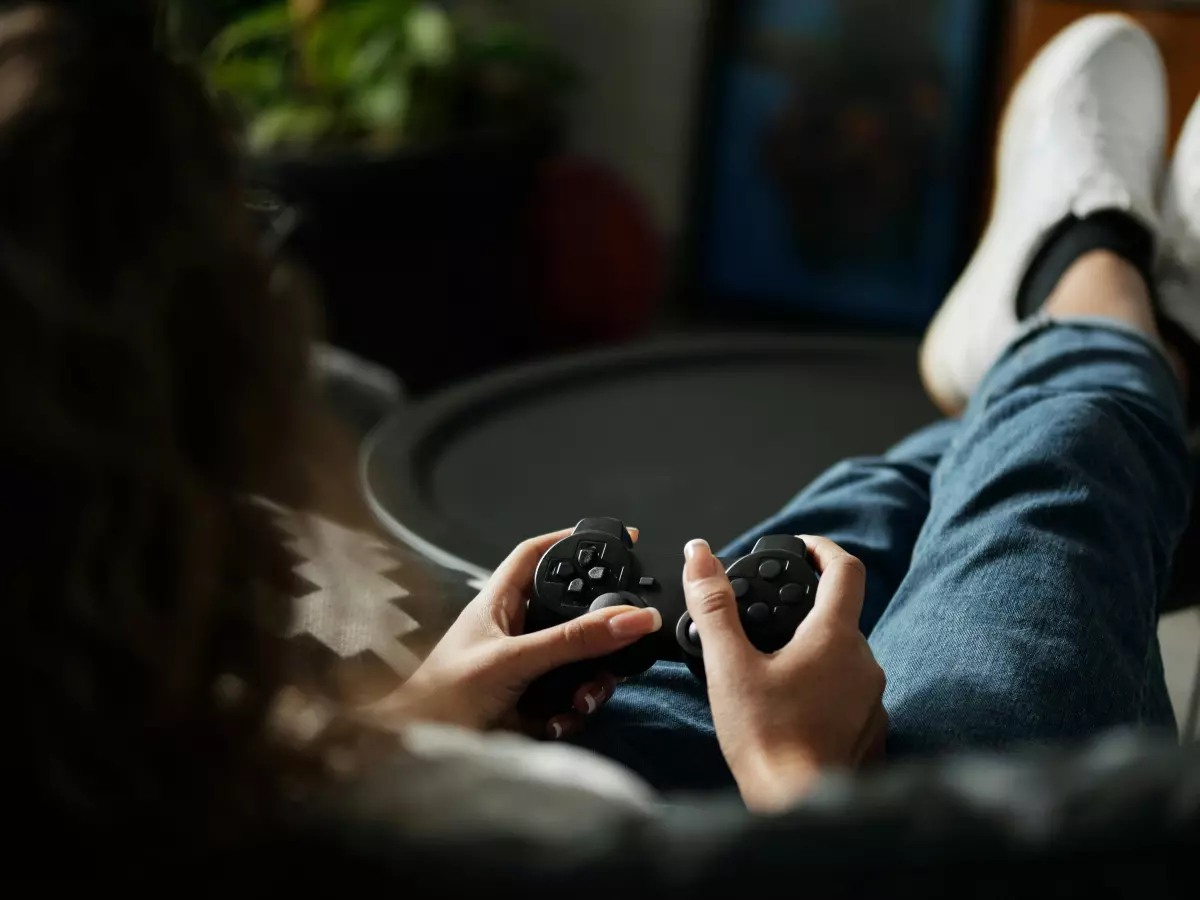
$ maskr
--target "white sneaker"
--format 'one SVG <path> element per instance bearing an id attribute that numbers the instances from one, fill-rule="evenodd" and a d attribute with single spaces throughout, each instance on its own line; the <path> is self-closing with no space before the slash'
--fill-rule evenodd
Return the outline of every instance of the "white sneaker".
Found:
<path id="1" fill-rule="evenodd" d="M 951 416 L 962 412 L 977 386 L 1019 329 L 1016 299 L 1024 276 L 1050 231 L 1070 214 L 1081 217 L 1106 209 L 1124 210 L 1158 233 L 1156 193 L 1163 166 L 1168 104 L 1165 67 L 1153 39 L 1137 24 L 1121 14 L 1087 16 L 1061 32 L 1035 59 L 1014 91 L 1005 114 L 998 151 L 995 194 L 991 219 L 976 253 L 931 324 L 921 349 L 920 368 L 927 391 L 942 410 Z"/>
<path id="2" fill-rule="evenodd" d="M 1186 121 L 1164 186 L 1162 204 L 1162 241 L 1157 270 L 1160 308 L 1164 314 L 1177 322 L 1200 344 L 1200 100 L 1198 100 Z"/>

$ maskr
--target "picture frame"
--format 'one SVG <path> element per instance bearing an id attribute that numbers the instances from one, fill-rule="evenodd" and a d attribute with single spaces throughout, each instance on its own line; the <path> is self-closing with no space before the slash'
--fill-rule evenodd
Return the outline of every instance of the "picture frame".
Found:
<path id="1" fill-rule="evenodd" d="M 962 267 L 984 222 L 1006 5 L 998 0 L 918 0 L 900 5 L 890 0 L 712 0 L 683 255 L 682 300 L 688 311 L 702 319 L 751 324 L 766 321 L 825 328 L 917 331 L 925 326 Z"/>

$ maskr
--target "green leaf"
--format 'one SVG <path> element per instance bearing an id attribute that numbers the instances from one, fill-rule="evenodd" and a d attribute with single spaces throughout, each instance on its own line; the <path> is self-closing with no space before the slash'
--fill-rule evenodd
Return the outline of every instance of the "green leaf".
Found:
<path id="1" fill-rule="evenodd" d="M 247 13 L 210 42 L 203 60 L 211 84 L 251 123 L 247 133 L 251 148 L 259 152 L 283 145 L 304 146 L 335 142 L 362 142 L 369 146 L 388 146 L 404 141 L 435 140 L 452 131 L 464 115 L 461 97 L 479 95 L 482 112 L 471 112 L 467 118 L 511 119 L 531 107 L 553 105 L 578 79 L 576 71 L 534 32 L 519 26 L 504 14 L 475 17 L 464 7 L 452 6 L 450 14 L 435 0 L 328 0 L 317 15 L 300 26 L 284 1 L 266 0 L 266 7 Z M 250 4 L 260 0 L 205 0 L 209 3 Z"/>
<path id="2" fill-rule="evenodd" d="M 207 54 L 211 59 L 222 60 L 258 44 L 289 44 L 294 36 L 294 26 L 286 3 L 255 11 L 230 24 L 217 35 L 209 46 Z"/>
<path id="3" fill-rule="evenodd" d="M 395 71 L 403 66 L 407 55 L 402 32 L 409 0 L 374 0 L 368 2 L 327 9 L 311 26 L 303 49 L 308 74 L 324 86 L 338 88 L 372 79 L 382 72 Z M 369 54 L 386 49 L 386 58 L 372 61 Z"/>
<path id="4" fill-rule="evenodd" d="M 263 59 L 245 59 L 233 57 L 208 67 L 208 80 L 217 91 L 233 95 L 239 101 L 260 104 L 285 93 L 287 76 L 286 68 L 279 60 L 267 58 Z"/>
<path id="5" fill-rule="evenodd" d="M 396 133 L 403 131 L 404 122 L 411 100 L 411 92 L 407 81 L 402 78 L 394 78 L 378 84 L 361 92 L 353 100 L 353 110 L 367 131 L 380 131 Z"/>
<path id="6" fill-rule="evenodd" d="M 288 104 L 265 111 L 252 122 L 247 133 L 247 143 L 253 152 L 261 153 L 283 145 L 296 145 L 310 147 L 320 143 L 336 133 L 338 118 L 334 110 L 325 106 Z"/>
<path id="7" fill-rule="evenodd" d="M 407 33 L 409 48 L 417 64 L 433 67 L 441 67 L 450 63 L 454 56 L 456 39 L 454 26 L 450 18 L 441 7 L 426 2 L 411 12 L 407 20 Z"/>
<path id="8" fill-rule="evenodd" d="M 392 35 L 380 35 L 366 41 L 354 56 L 347 73 L 347 80 L 354 83 L 361 84 L 372 82 L 388 71 L 394 71 L 397 55 L 397 39 Z"/>

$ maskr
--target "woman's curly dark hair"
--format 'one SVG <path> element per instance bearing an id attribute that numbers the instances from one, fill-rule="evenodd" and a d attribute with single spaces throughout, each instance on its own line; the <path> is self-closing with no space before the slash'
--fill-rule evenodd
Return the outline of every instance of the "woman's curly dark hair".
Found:
<path id="1" fill-rule="evenodd" d="M 9 773 L 31 805 L 15 811 L 35 833 L 79 836 L 143 834 L 182 848 L 229 837 L 267 816 L 288 777 L 305 777 L 307 762 L 269 737 L 268 712 L 282 681 L 281 642 L 294 583 L 290 560 L 260 497 L 303 507 L 312 483 L 311 435 L 322 415 L 310 373 L 311 309 L 275 294 L 239 189 L 237 154 L 199 78 L 143 41 L 126 41 L 51 4 L 0 12 L 0 387 L 4 412 L 0 467 L 7 524 L 0 572 L 9 714 L 6 740 L 17 754 Z"/>

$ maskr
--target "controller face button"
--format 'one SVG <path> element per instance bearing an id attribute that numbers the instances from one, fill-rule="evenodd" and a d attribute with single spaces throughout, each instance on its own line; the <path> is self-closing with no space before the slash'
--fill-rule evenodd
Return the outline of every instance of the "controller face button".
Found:
<path id="1" fill-rule="evenodd" d="M 770 581 L 778 577 L 783 572 L 783 566 L 778 560 L 772 559 L 766 559 L 760 565 L 758 571 L 759 575 L 765 580 Z"/>
<path id="2" fill-rule="evenodd" d="M 644 576 L 639 579 L 639 586 L 648 589 L 656 589 L 658 585 L 654 577 Z"/>
<path id="3" fill-rule="evenodd" d="M 587 575 L 588 579 L 594 582 L 602 581 L 605 577 L 607 570 L 602 566 L 595 566 L 588 571 Z"/>
<path id="4" fill-rule="evenodd" d="M 573 578 L 575 570 L 571 563 L 563 561 L 557 564 L 553 571 L 554 576 L 566 580 Z"/>
<path id="5" fill-rule="evenodd" d="M 745 614 L 747 620 L 754 625 L 763 625 L 770 621 L 772 614 L 772 610 L 767 604 L 759 602 L 751 605 L 746 609 Z"/>
<path id="6" fill-rule="evenodd" d="M 746 597 L 750 590 L 751 586 L 749 581 L 744 578 L 734 578 L 731 583 L 735 597 L 740 600 Z"/>
<path id="7" fill-rule="evenodd" d="M 810 587 L 798 584 L 787 584 L 780 588 L 779 595 L 780 603 L 789 606 L 800 604 L 808 595 L 810 591 Z"/>
<path id="8" fill-rule="evenodd" d="M 694 647 L 701 647 L 701 642 L 700 635 L 698 627 L 694 621 L 691 621 L 688 626 L 687 637 Z"/>
<path id="9" fill-rule="evenodd" d="M 573 595 L 578 595 L 583 593 L 585 585 L 582 579 L 576 578 L 567 586 L 567 593 Z"/>

